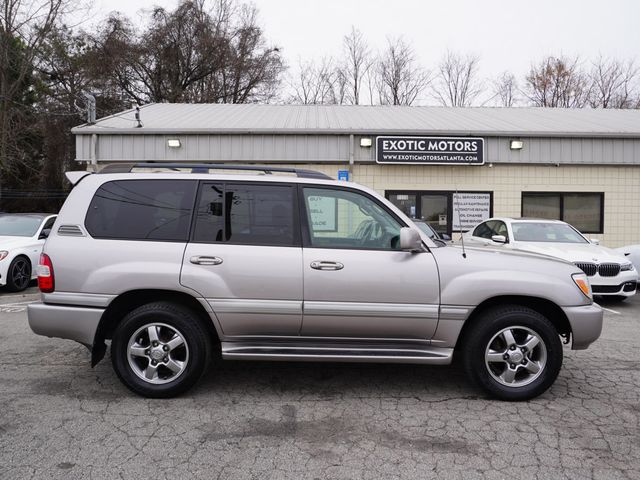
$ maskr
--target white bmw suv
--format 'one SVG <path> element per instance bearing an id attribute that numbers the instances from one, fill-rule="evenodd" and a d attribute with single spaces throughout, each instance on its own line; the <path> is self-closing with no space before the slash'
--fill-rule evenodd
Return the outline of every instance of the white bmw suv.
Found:
<path id="1" fill-rule="evenodd" d="M 612 299 L 623 300 L 635 294 L 638 280 L 638 273 L 633 264 L 619 252 L 589 241 L 579 231 L 569 224 L 558 220 L 500 217 L 502 218 L 491 218 L 479 224 L 464 235 L 464 241 L 474 245 L 497 246 L 552 256 L 572 262 L 587 274 L 594 295 L 606 296 Z"/>

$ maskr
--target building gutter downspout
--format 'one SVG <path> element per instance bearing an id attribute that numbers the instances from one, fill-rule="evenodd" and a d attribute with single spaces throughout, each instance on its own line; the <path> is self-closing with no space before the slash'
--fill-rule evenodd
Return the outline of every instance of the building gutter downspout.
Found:
<path id="1" fill-rule="evenodd" d="M 354 181 L 353 177 L 354 155 L 354 135 L 350 133 L 349 140 L 349 181 Z"/>

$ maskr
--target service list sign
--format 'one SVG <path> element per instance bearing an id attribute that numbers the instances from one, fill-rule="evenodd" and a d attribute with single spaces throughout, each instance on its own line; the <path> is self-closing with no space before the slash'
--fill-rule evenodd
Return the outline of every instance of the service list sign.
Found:
<path id="1" fill-rule="evenodd" d="M 378 136 L 376 140 L 376 162 L 380 164 L 418 164 L 457 165 L 461 164 L 478 165 L 484 164 L 484 139 L 475 137 L 431 137 L 401 136 Z"/>

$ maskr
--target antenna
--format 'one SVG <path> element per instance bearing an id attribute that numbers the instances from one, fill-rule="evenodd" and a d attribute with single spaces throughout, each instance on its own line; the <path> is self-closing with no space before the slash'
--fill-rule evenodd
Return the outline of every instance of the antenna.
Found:
<path id="1" fill-rule="evenodd" d="M 460 216 L 460 211 L 458 203 L 458 194 L 457 185 L 455 190 L 454 197 L 455 200 L 454 205 L 454 214 L 457 210 L 458 218 L 458 222 L 461 223 Z M 465 249 L 464 240 L 464 232 L 461 232 L 462 257 L 466 259 L 467 258 Z M 455 219 L 455 214 L 454 216 Z"/>
<path id="2" fill-rule="evenodd" d="M 136 105 L 135 110 L 135 119 L 137 123 L 136 126 L 136 128 L 142 128 L 143 126 L 140 116 L 140 106 L 138 105 Z"/>

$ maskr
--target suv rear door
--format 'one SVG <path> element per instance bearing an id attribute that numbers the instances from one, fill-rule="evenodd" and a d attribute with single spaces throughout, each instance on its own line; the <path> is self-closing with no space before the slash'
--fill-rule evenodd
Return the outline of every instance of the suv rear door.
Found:
<path id="1" fill-rule="evenodd" d="M 379 202 L 362 192 L 338 187 L 301 186 L 303 220 L 304 315 L 301 333 L 305 336 L 330 337 L 408 339 L 430 340 L 438 323 L 439 299 L 439 278 L 436 264 L 430 252 L 412 253 L 399 250 L 399 231 L 404 225 Z"/>
<path id="2" fill-rule="evenodd" d="M 237 182 L 207 182 L 201 184 L 190 241 L 185 250 L 181 275 L 181 283 L 201 294 L 209 302 L 219 321 L 224 334 L 228 336 L 273 335 L 299 335 L 302 318 L 302 252 L 295 186 L 290 184 Z"/>

